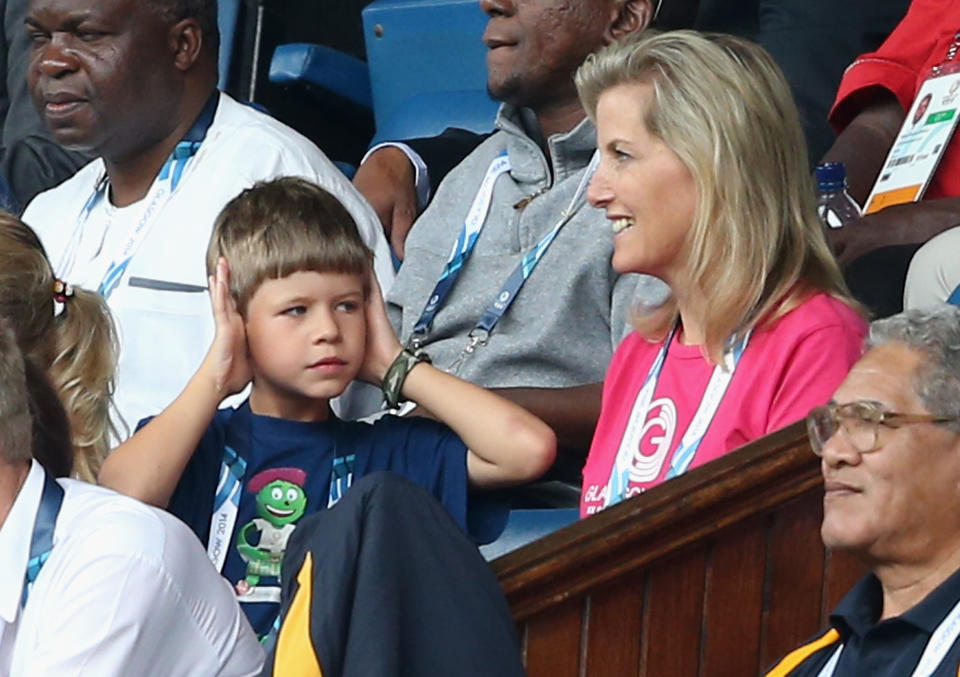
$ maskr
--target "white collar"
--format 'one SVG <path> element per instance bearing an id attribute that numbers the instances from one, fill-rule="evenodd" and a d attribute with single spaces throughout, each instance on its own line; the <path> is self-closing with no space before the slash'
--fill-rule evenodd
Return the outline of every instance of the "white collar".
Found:
<path id="1" fill-rule="evenodd" d="M 0 618 L 7 623 L 13 623 L 17 616 L 21 600 L 25 574 L 28 561 L 34 524 L 44 484 L 44 471 L 36 460 L 32 460 L 29 472 L 0 530 L 0 571 L 5 573 L 0 578 Z"/>

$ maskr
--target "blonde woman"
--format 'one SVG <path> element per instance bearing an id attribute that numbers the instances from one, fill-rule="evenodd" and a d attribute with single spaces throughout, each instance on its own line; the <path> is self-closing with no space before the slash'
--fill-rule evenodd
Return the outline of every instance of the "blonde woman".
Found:
<path id="1" fill-rule="evenodd" d="M 678 30 L 610 46 L 587 60 L 575 77 L 583 104 L 597 126 L 601 161 L 587 193 L 592 204 L 605 210 L 614 231 L 613 267 L 618 271 L 656 275 L 668 283 L 673 294 L 665 307 L 638 310 L 635 332 L 626 338 L 612 359 L 605 383 L 602 411 L 584 472 L 581 514 L 591 514 L 805 416 L 813 406 L 825 403 L 860 353 L 866 324 L 857 306 L 850 299 L 816 218 L 802 130 L 787 84 L 769 55 L 757 46 L 737 38 Z"/>
<path id="2" fill-rule="evenodd" d="M 115 331 L 109 312 L 99 295 L 82 289 L 73 289 L 56 278 L 42 246 L 32 230 L 10 214 L 0 211 L 0 314 L 13 329 L 21 348 L 28 360 L 28 371 L 45 372 L 69 418 L 73 474 L 81 479 L 95 483 L 98 469 L 107 452 L 111 433 L 110 411 L 117 346 Z M 46 385 L 36 382 L 32 385 L 35 421 L 43 419 L 44 410 L 50 407 Z M 40 425 L 41 440 L 55 435 L 48 426 Z M 49 449 L 35 449 L 35 455 L 40 461 Z"/>

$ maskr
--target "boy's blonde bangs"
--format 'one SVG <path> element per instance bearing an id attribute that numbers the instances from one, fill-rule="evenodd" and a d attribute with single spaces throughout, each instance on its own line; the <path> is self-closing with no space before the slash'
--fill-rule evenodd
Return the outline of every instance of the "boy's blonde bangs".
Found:
<path id="1" fill-rule="evenodd" d="M 282 278 L 296 272 L 307 271 L 354 274 L 362 277 L 366 294 L 373 255 L 361 239 L 354 220 L 340 202 L 327 191 L 305 180 L 297 178 L 284 178 L 257 184 L 232 200 L 218 216 L 207 252 L 207 272 L 212 276 L 220 257 L 226 257 L 230 267 L 230 288 L 240 313 L 244 314 L 250 299 L 264 280 Z"/>

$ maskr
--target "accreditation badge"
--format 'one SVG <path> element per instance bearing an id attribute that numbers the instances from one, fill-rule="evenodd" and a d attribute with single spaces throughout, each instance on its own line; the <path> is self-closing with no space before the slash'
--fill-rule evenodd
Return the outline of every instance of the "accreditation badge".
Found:
<path id="1" fill-rule="evenodd" d="M 930 77 L 923 83 L 888 155 L 878 178 L 866 202 L 864 214 L 874 213 L 889 206 L 919 201 L 926 190 L 952 137 L 958 121 L 958 106 L 960 102 L 960 65 L 951 62 L 934 77 Z"/>

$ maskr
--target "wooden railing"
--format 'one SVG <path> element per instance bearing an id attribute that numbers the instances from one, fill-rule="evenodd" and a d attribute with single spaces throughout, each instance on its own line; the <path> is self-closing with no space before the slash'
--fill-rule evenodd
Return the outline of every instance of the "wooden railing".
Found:
<path id="1" fill-rule="evenodd" d="M 802 425 L 798 423 L 649 491 L 495 560 L 493 565 L 519 625 L 529 677 L 737 677 L 757 675 L 824 625 L 834 604 L 864 572 L 861 566 L 845 555 L 825 551 L 818 532 L 823 510 L 818 460 L 811 454 Z"/>

